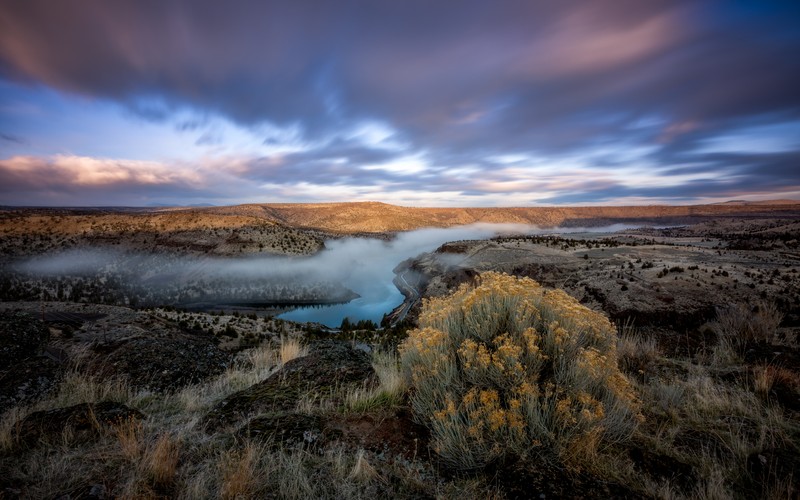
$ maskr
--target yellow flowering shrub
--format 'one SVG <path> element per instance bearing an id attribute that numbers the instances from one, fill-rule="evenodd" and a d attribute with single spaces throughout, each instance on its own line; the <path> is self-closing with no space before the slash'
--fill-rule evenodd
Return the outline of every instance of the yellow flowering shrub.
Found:
<path id="1" fill-rule="evenodd" d="M 480 467 L 506 454 L 547 456 L 553 452 L 560 456 L 574 456 L 574 447 L 582 443 L 625 439 L 639 420 L 637 400 L 630 384 L 617 366 L 615 329 L 606 317 L 583 306 L 563 291 L 543 288 L 533 280 L 489 272 L 482 274 L 476 286 L 463 285 L 449 297 L 429 299 L 424 302 L 418 329 L 412 331 L 400 349 L 405 374 L 412 388 L 411 402 L 417 417 L 431 429 L 434 449 L 451 466 L 464 469 Z"/>

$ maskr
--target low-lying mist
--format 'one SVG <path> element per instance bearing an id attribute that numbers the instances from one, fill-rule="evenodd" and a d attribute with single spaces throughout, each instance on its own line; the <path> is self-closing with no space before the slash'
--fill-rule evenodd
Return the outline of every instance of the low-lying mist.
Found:
<path id="1" fill-rule="evenodd" d="M 472 239 L 483 239 L 505 234 L 543 234 L 561 232 L 611 232 L 629 227 L 621 225 L 598 228 L 541 229 L 525 225 L 507 224 L 477 224 L 443 229 L 439 228 L 417 230 L 398 234 L 390 241 L 367 238 L 345 238 L 327 241 L 325 250 L 309 257 L 255 256 L 239 258 L 201 257 L 159 253 L 147 254 L 104 248 L 89 248 L 36 257 L 16 266 L 19 272 L 44 278 L 70 277 L 74 280 L 92 278 L 108 288 L 119 287 L 128 290 L 121 294 L 121 302 L 143 305 L 206 303 L 210 304 L 321 303 L 350 301 L 355 293 L 360 297 L 346 304 L 312 309 L 298 309 L 281 316 L 296 321 L 315 321 L 331 326 L 338 326 L 346 315 L 352 320 L 369 319 L 379 323 L 383 315 L 401 303 L 403 298 L 392 282 L 397 264 L 423 252 L 428 252 L 449 241 Z M 68 300 L 78 300 L 70 295 L 75 285 L 66 280 L 60 293 Z"/>

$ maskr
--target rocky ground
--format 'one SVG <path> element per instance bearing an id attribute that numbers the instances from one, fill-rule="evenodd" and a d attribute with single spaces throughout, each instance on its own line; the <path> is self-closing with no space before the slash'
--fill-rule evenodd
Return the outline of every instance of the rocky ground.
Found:
<path id="1" fill-rule="evenodd" d="M 119 307 L 54 303 L 2 303 L 0 315 L 0 412 L 3 424 L 0 430 L 0 498 L 224 497 L 228 498 L 273 496 L 283 490 L 288 497 L 386 495 L 407 490 L 410 496 L 430 496 L 439 486 L 414 483 L 420 477 L 436 478 L 429 466 L 409 462 L 425 449 L 425 433 L 401 403 L 397 383 L 392 389 L 384 378 L 389 374 L 399 380 L 393 355 L 382 365 L 368 346 L 333 340 L 314 341 L 305 346 L 292 339 L 292 326 L 250 318 L 216 316 L 239 330 L 267 326 L 253 343 L 226 346 L 211 332 L 187 330 L 173 311 L 136 311 Z M 276 477 L 252 484 L 257 471 L 236 469 L 256 466 L 246 454 L 257 451 L 268 469 L 279 468 L 305 482 L 310 471 L 332 475 L 330 479 L 306 486 L 286 484 Z M 371 462 L 393 475 L 414 474 L 396 486 L 377 481 Z M 179 463 L 188 476 L 176 484 Z"/>
<path id="2" fill-rule="evenodd" d="M 706 340 L 707 323 L 714 319 L 719 308 L 738 303 L 754 304 L 760 300 L 775 303 L 784 315 L 779 335 L 793 342 L 800 336 L 800 223 L 793 219 L 767 219 L 751 220 L 722 220 L 691 226 L 660 229 L 645 228 L 605 234 L 589 233 L 564 233 L 558 236 L 508 236 L 488 240 L 453 242 L 404 263 L 396 270 L 418 281 L 418 293 L 423 297 L 442 296 L 483 271 L 499 271 L 518 276 L 530 277 L 547 286 L 563 289 L 588 307 L 604 311 L 617 324 L 630 324 L 657 337 L 670 352 L 685 348 L 688 341 L 693 349 Z M 422 303 L 411 294 L 411 318 L 417 314 Z"/>

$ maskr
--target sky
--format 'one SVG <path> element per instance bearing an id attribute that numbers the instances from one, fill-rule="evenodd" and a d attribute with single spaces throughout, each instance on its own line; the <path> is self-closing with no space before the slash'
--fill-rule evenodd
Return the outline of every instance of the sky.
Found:
<path id="1" fill-rule="evenodd" d="M 294 202 L 379 201 L 409 206 L 503 206 L 693 204 L 731 200 L 800 199 L 800 1 L 693 0 L 357 1 L 169 0 L 0 0 L 0 205 L 89 206 L 138 206 Z"/>

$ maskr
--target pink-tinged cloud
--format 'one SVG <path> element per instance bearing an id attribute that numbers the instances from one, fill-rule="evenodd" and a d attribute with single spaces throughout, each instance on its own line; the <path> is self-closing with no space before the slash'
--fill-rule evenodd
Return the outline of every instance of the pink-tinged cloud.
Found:
<path id="1" fill-rule="evenodd" d="M 0 161 L 0 204 L 21 205 L 126 205 L 141 206 L 154 203 L 168 203 L 172 200 L 186 200 L 232 196 L 231 176 L 222 169 L 216 170 L 198 168 L 180 164 L 170 165 L 157 162 L 83 157 L 79 156 L 58 155 L 50 157 L 16 156 Z"/>
<path id="2" fill-rule="evenodd" d="M 104 188 L 128 185 L 150 186 L 183 184 L 189 186 L 201 186 L 205 180 L 198 172 L 187 169 L 173 169 L 157 162 L 103 159 L 61 155 L 45 159 L 33 157 L 15 157 L 5 160 L 0 160 L 0 174 L 3 178 L 3 190 L 44 188 L 51 189 L 63 186 L 94 188 Z"/>
<path id="3" fill-rule="evenodd" d="M 691 120 L 684 121 L 670 124 L 664 128 L 658 139 L 658 143 L 666 144 L 671 142 L 682 135 L 687 134 L 699 129 L 701 125 L 698 121 Z"/>
<path id="4" fill-rule="evenodd" d="M 636 63 L 670 48 L 683 36 L 685 24 L 689 21 L 685 12 L 679 9 L 659 13 L 632 23 L 614 23 L 612 19 L 604 18 L 601 9 L 591 3 L 586 3 L 583 7 L 570 12 L 557 22 L 539 39 L 532 41 L 529 55 L 525 61 L 525 71 L 535 78 L 552 78 L 571 74 L 589 76 L 594 72 L 605 71 Z"/>

